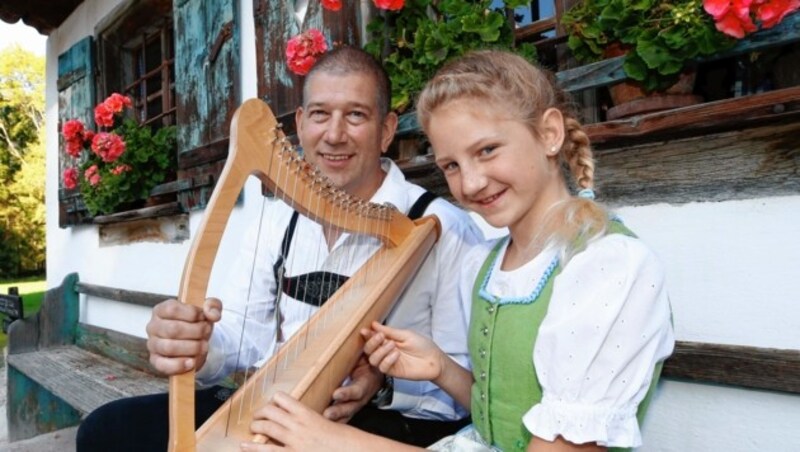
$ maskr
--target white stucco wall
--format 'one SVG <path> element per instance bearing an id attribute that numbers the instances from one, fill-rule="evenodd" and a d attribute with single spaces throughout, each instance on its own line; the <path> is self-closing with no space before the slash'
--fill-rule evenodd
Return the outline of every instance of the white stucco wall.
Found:
<path id="1" fill-rule="evenodd" d="M 800 431 L 797 427 L 800 420 L 800 397 L 764 391 L 757 391 L 721 386 L 668 381 L 664 381 L 656 394 L 643 427 L 643 446 L 636 450 L 641 452 L 795 452 L 800 449 Z"/>
<path id="2" fill-rule="evenodd" d="M 800 350 L 800 305 L 797 301 L 800 285 L 797 268 L 800 261 L 800 195 L 714 203 L 694 203 L 675 206 L 663 204 L 615 209 L 625 222 L 659 254 L 665 264 L 676 333 L 678 340 Z M 789 395 L 704 384 L 664 381 L 654 400 L 643 428 L 645 445 L 640 451 L 796 451 L 800 445 L 800 397 Z"/>
<path id="3" fill-rule="evenodd" d="M 617 209 L 626 223 L 657 251 L 666 266 L 678 340 L 800 349 L 800 278 L 797 270 L 800 259 L 800 195 L 795 196 L 712 203 L 693 203 L 674 206 L 665 204 Z M 190 241 L 179 244 L 144 243 L 100 248 L 97 226 L 83 226 L 64 229 L 58 228 L 57 107 L 57 56 L 93 31 L 95 25 L 119 3 L 114 0 L 85 0 L 70 18 L 49 36 L 47 58 L 47 230 L 48 287 L 58 286 L 66 274 L 77 271 L 84 282 L 147 292 L 176 294 Z M 644 427 L 645 451 L 794 451 L 800 446 L 800 397 L 716 386 L 664 381 Z M 150 310 L 109 301 L 92 299 L 81 302 L 81 321 L 143 337 Z M 242 27 L 242 98 L 256 97 L 255 49 L 251 0 L 242 0 L 239 10 Z M 236 208 L 216 265 L 226 267 L 236 249 L 235 245 L 261 199 L 258 184 L 254 181 L 246 187 L 244 207 Z M 219 291 L 225 286 L 219 271 L 212 276 L 211 291 Z M 191 237 L 195 233 L 202 211 L 191 214 Z"/>
<path id="4" fill-rule="evenodd" d="M 616 210 L 626 223 L 660 255 L 666 267 L 676 331 L 680 340 L 779 348 L 800 349 L 800 305 L 797 301 L 800 285 L 798 270 L 800 259 L 800 195 L 714 203 L 697 203 L 675 206 L 661 204 L 642 207 L 627 207 Z"/>

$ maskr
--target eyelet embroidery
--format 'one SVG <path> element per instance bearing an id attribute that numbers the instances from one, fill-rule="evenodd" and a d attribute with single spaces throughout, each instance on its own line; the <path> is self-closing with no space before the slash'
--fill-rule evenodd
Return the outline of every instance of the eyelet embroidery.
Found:
<path id="1" fill-rule="evenodd" d="M 529 304 L 536 301 L 552 275 L 559 264 L 559 257 L 556 255 L 543 273 L 533 291 L 528 295 L 524 297 L 502 298 L 495 296 L 487 291 L 487 287 L 493 271 L 497 264 L 499 252 L 494 255 L 493 260 L 486 273 L 479 289 L 479 295 L 485 300 L 491 303 L 500 304 Z M 503 243 L 507 242 L 510 238 L 506 237 Z"/>

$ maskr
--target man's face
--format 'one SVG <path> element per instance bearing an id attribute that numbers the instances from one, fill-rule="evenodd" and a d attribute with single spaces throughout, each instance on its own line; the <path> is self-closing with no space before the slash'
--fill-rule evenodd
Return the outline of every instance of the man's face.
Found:
<path id="1" fill-rule="evenodd" d="M 379 188 L 384 176 L 380 166 L 380 157 L 392 141 L 397 124 L 397 116 L 392 112 L 382 120 L 377 105 L 377 88 L 372 78 L 363 73 L 334 74 L 320 71 L 306 80 L 304 106 L 296 111 L 296 120 L 299 140 L 307 161 L 315 165 L 338 187 L 357 197 L 368 200 Z"/>

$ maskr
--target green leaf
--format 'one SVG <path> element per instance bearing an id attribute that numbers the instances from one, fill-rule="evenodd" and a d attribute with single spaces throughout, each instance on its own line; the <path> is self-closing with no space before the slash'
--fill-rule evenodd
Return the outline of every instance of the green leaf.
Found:
<path id="1" fill-rule="evenodd" d="M 484 16 L 480 16 L 470 15 L 462 18 L 463 29 L 464 31 L 476 33 L 480 35 L 482 41 L 487 42 L 496 42 L 500 35 L 500 28 L 505 24 L 505 18 L 500 13 L 492 12 Z"/>
<path id="2" fill-rule="evenodd" d="M 682 27 L 673 27 L 663 31 L 659 36 L 663 41 L 665 45 L 672 49 L 680 49 L 686 47 L 690 38 L 688 31 Z"/>
<path id="3" fill-rule="evenodd" d="M 623 69 L 630 78 L 640 81 L 644 80 L 647 75 L 648 69 L 644 61 L 635 53 L 628 53 L 623 63 Z"/>
<path id="4" fill-rule="evenodd" d="M 464 0 L 442 0 L 439 4 L 439 9 L 445 14 L 449 16 L 462 16 L 470 13 L 474 6 Z"/>
<path id="5" fill-rule="evenodd" d="M 666 75 L 673 74 L 679 71 L 683 65 L 683 59 L 678 58 L 665 47 L 659 39 L 650 41 L 644 40 L 640 40 L 636 48 L 636 52 L 646 64 L 649 69 L 655 69 L 660 73 Z"/>

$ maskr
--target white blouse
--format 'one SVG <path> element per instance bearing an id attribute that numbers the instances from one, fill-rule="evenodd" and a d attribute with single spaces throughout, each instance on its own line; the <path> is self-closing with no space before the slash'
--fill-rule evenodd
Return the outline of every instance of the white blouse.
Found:
<path id="1" fill-rule="evenodd" d="M 540 327 L 532 358 L 543 393 L 543 400 L 529 409 L 522 419 L 526 427 L 535 436 L 551 441 L 560 436 L 574 443 L 596 442 L 606 447 L 636 447 L 642 444 L 636 413 L 650 386 L 654 366 L 672 353 L 674 340 L 668 296 L 664 284 L 664 271 L 656 256 L 640 240 L 620 234 L 610 234 L 595 241 L 572 259 L 556 278 L 548 311 Z M 558 253 L 555 249 L 547 249 L 531 261 L 512 271 L 502 271 L 499 267 L 505 253 L 507 243 L 500 251 L 486 289 L 492 295 L 511 301 L 530 296 Z M 469 259 L 462 275 L 461 290 L 471 294 L 475 276 L 483 263 L 487 248 L 473 251 L 476 258 Z"/>

